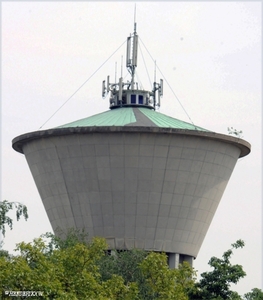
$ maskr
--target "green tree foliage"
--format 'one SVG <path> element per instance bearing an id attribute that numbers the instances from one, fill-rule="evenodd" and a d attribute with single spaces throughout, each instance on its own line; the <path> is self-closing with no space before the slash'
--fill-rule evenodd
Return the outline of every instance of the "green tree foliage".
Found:
<path id="1" fill-rule="evenodd" d="M 245 300 L 263 300 L 263 293 L 261 289 L 255 288 L 251 290 L 251 292 L 245 294 L 244 297 Z"/>
<path id="2" fill-rule="evenodd" d="M 71 228 L 65 231 L 58 227 L 56 230 L 56 235 L 50 232 L 44 233 L 46 234 L 41 235 L 41 238 L 45 239 L 47 243 L 48 251 L 48 253 L 52 253 L 55 249 L 65 249 L 69 248 L 78 244 L 88 245 L 90 241 L 89 238 L 88 233 L 85 232 L 85 230 L 75 229 Z"/>
<path id="3" fill-rule="evenodd" d="M 209 264 L 214 270 L 201 274 L 201 280 L 196 282 L 196 271 L 187 263 L 180 264 L 178 269 L 169 269 L 167 262 L 167 256 L 163 253 L 146 252 L 141 250 L 119 251 L 108 251 L 105 239 L 101 238 L 94 238 L 90 240 L 84 231 L 70 230 L 66 233 L 61 231 L 58 237 L 50 233 L 44 235 L 30 243 L 21 243 L 17 245 L 17 255 L 0 255 L 0 294 L 6 290 L 21 291 L 42 291 L 44 296 L 40 299 L 73 300 L 77 299 L 108 300 L 159 300 L 173 299 L 186 300 L 222 300 L 226 299 L 235 300 L 263 300 L 263 294 L 261 290 L 255 289 L 241 297 L 238 293 L 231 291 L 230 287 L 244 277 L 245 273 L 240 265 L 232 265 L 230 261 L 234 249 L 243 248 L 244 242 L 240 240 L 233 244 L 231 249 L 224 252 L 222 258 L 211 257 Z M 23 299 L 21 296 L 15 299 Z"/>
<path id="4" fill-rule="evenodd" d="M 146 299 L 144 300 L 151 299 L 148 294 L 148 290 L 145 284 L 145 279 L 139 266 L 142 261 L 147 257 L 148 253 L 145 251 L 137 249 L 133 249 L 128 251 L 115 251 L 108 252 L 99 260 L 98 264 L 102 280 L 106 280 L 110 279 L 112 275 L 117 275 L 123 278 L 125 284 L 132 282 L 136 283 L 138 290 L 138 295 L 139 299 Z"/>
<path id="5" fill-rule="evenodd" d="M 152 252 L 146 257 L 140 265 L 140 267 L 146 279 L 146 284 L 149 288 L 150 294 L 153 297 L 150 299 L 157 299 L 161 300 L 172 299 L 188 300 L 187 291 L 194 287 L 194 277 L 195 273 L 188 263 L 180 265 L 179 269 L 169 269 L 167 262 L 167 258 L 165 254 L 156 253 Z"/>
<path id="6" fill-rule="evenodd" d="M 20 243 L 17 247 L 18 255 L 10 258 L 0 257 L 0 281 L 2 292 L 7 290 L 24 291 L 42 291 L 44 295 L 43 299 L 98 299 L 102 300 L 111 299 L 136 299 L 138 293 L 136 284 L 130 283 L 125 285 L 122 277 L 118 276 L 112 276 L 108 281 L 102 281 L 100 276 L 99 269 L 96 262 L 103 256 L 107 247 L 105 240 L 101 238 L 94 238 L 89 244 L 77 243 L 66 248 L 62 249 L 56 249 L 51 252 L 49 246 L 42 238 L 34 239 L 33 243 Z"/>
<path id="7" fill-rule="evenodd" d="M 68 232 L 65 239 L 48 233 L 30 243 L 19 243 L 16 249 L 18 255 L 10 257 L 4 256 L 0 257 L 0 284 L 2 291 L 9 290 L 21 291 L 26 290 L 42 291 L 44 295 L 43 299 L 72 299 L 127 300 L 176 299 L 187 300 L 187 288 L 194 286 L 193 270 L 188 264 L 184 264 L 177 270 L 169 270 L 166 254 L 150 253 L 140 250 L 123 251 L 119 252 L 115 251 L 109 256 L 105 239 L 95 238 L 90 241 L 85 233 L 73 230 Z"/>
<path id="8" fill-rule="evenodd" d="M 99 262 L 100 270 L 102 278 L 105 280 L 109 279 L 113 274 L 121 276 L 126 284 L 130 282 L 136 283 L 138 290 L 138 299 L 148 300 L 157 299 L 187 299 L 187 290 L 194 287 L 194 277 L 195 273 L 188 263 L 180 265 L 179 269 L 173 270 L 169 269 L 167 262 L 167 257 L 164 253 L 162 254 L 134 249 L 129 251 L 112 251 L 111 255 L 105 255 Z"/>
<path id="9" fill-rule="evenodd" d="M 100 269 L 101 275 L 103 280 L 107 280 L 114 274 L 123 277 L 125 283 L 138 281 L 142 275 L 139 265 L 148 254 L 147 252 L 142 250 L 137 249 L 133 249 L 128 251 L 119 251 L 113 250 L 115 251 L 108 252 L 102 257 L 98 264 Z"/>
<path id="10" fill-rule="evenodd" d="M 28 214 L 27 207 L 24 205 L 18 202 L 8 202 L 7 200 L 3 200 L 5 201 L 0 202 L 0 232 L 2 232 L 3 236 L 5 236 L 6 228 L 6 224 L 11 230 L 13 227 L 13 219 L 11 218 L 7 215 L 9 211 L 15 209 L 16 211 L 16 217 L 17 221 L 23 216 L 25 219 L 26 221 L 28 218 Z"/>
<path id="11" fill-rule="evenodd" d="M 245 244 L 243 240 L 239 240 L 232 244 L 232 248 L 223 253 L 222 258 L 213 257 L 210 259 L 208 264 L 214 269 L 209 272 L 205 272 L 201 274 L 201 279 L 196 285 L 197 288 L 195 292 L 191 294 L 191 299 L 219 300 L 228 299 L 237 300 L 242 298 L 236 292 L 230 291 L 231 284 L 237 284 L 240 279 L 246 275 L 241 265 L 232 265 L 230 261 L 234 249 L 243 248 Z"/>

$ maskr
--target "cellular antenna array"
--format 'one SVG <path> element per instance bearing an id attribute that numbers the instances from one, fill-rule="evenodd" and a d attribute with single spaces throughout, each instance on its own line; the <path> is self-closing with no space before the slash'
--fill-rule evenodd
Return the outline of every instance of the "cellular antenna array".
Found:
<path id="1" fill-rule="evenodd" d="M 134 31 L 127 39 L 126 62 L 126 67 L 131 76 L 131 80 L 123 83 L 122 72 L 118 82 L 116 77 L 115 79 L 115 83 L 110 83 L 108 75 L 107 80 L 107 85 L 104 79 L 102 83 L 102 97 L 105 98 L 110 91 L 110 108 L 112 109 L 120 107 L 129 106 L 141 106 L 146 107 L 152 109 L 156 109 L 156 107 L 160 107 L 160 98 L 163 94 L 163 82 L 162 78 L 158 84 L 154 79 L 153 88 L 151 91 L 143 90 L 138 89 L 138 84 L 135 79 L 136 68 L 138 64 L 138 35 L 136 31 L 136 7 L 135 5 L 134 18 Z M 156 98 L 156 93 L 159 95 Z"/>

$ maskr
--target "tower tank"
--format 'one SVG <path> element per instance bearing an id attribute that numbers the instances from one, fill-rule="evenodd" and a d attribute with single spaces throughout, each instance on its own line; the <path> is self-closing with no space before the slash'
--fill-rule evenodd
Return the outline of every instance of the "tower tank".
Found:
<path id="1" fill-rule="evenodd" d="M 102 96 L 106 97 L 109 93 L 110 110 L 105 112 L 51 129 L 26 133 L 15 138 L 12 143 L 13 148 L 25 156 L 55 234 L 58 228 L 64 229 L 73 228 L 86 230 L 90 237 L 101 236 L 106 239 L 110 249 L 127 250 L 134 248 L 168 253 L 170 267 L 176 267 L 181 261 L 185 260 L 191 263 L 198 253 L 236 163 L 238 159 L 249 154 L 251 145 L 244 140 L 235 137 L 212 132 L 203 128 L 165 115 L 156 111 L 160 104 L 160 98 L 163 94 L 163 81 L 154 82 L 152 91 L 140 90 L 135 80 L 137 61 L 138 37 L 135 24 L 133 34 L 128 36 L 126 66 L 131 76 L 130 81 L 124 82 L 121 77 L 117 83 L 110 83 L 109 75 L 102 85 Z"/>

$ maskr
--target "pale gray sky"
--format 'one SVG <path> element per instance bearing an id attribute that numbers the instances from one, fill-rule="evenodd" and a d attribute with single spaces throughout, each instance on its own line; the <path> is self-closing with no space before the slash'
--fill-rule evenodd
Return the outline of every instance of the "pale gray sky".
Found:
<path id="1" fill-rule="evenodd" d="M 238 161 L 194 266 L 201 273 L 209 269 L 207 263 L 211 256 L 220 256 L 232 243 L 241 238 L 246 241 L 246 247 L 236 252 L 232 261 L 243 266 L 248 275 L 234 288 L 243 295 L 254 287 L 261 287 L 262 252 L 261 247 L 261 103 L 261 2 L 246 1 L 228 2 L 170 2 L 137 2 L 136 7 L 137 33 L 174 91 L 172 92 L 164 80 L 164 96 L 161 103 L 160 112 L 188 122 L 189 120 L 174 94 L 178 97 L 191 119 L 197 125 L 221 133 L 227 134 L 227 127 L 231 126 L 243 132 L 243 138 L 252 144 L 252 151 L 250 155 Z M 20 2 L 2 2 L 2 191 L 1 200 L 19 201 L 27 205 L 29 210 L 29 220 L 16 223 L 12 232 L 8 231 L 5 240 L 5 248 L 11 250 L 22 240 L 29 241 L 43 233 L 52 230 L 24 156 L 17 153 L 11 148 L 11 140 L 18 135 L 39 129 L 50 117 L 102 64 L 126 39 L 129 34 L 133 32 L 134 10 L 134 2 Z M 126 55 L 125 44 L 42 129 L 50 128 L 108 110 L 108 101 L 101 98 L 101 83 L 108 75 L 115 79 L 115 62 L 117 62 L 117 79 L 121 72 L 121 57 Z M 138 73 L 145 88 L 151 88 L 148 78 L 145 74 L 142 56 L 138 55 Z M 141 43 L 142 52 L 152 80 L 154 75 L 154 64 Z M 157 81 L 163 77 L 157 69 Z"/>

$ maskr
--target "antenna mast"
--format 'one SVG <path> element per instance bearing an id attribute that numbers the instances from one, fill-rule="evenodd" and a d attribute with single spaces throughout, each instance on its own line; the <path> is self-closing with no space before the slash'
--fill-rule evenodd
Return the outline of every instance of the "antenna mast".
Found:
<path id="1" fill-rule="evenodd" d="M 102 83 L 102 97 L 105 98 L 110 91 L 109 103 L 110 101 L 110 109 L 113 109 L 121 107 L 146 107 L 151 109 L 155 109 L 160 106 L 160 98 L 163 94 L 163 82 L 161 78 L 159 83 L 156 82 L 156 60 L 155 62 L 153 90 L 144 90 L 143 87 L 138 87 L 138 83 L 135 80 L 135 71 L 137 66 L 138 48 L 138 38 L 136 25 L 136 5 L 135 3 L 134 12 L 134 31 L 127 38 L 127 42 L 126 65 L 127 69 L 131 76 L 131 79 L 125 82 L 123 78 L 123 57 L 121 57 L 121 76 L 117 83 L 117 61 L 115 64 L 115 83 L 110 83 L 109 76 Z"/>
<path id="2" fill-rule="evenodd" d="M 134 33 L 136 33 L 136 5 L 135 3 L 134 16 Z"/>
<path id="3" fill-rule="evenodd" d="M 137 62 L 138 44 L 138 36 L 136 32 L 136 24 L 135 20 L 136 12 L 136 7 L 135 5 L 134 22 L 134 33 L 127 38 L 127 49 L 126 62 L 126 66 L 131 75 L 131 89 L 134 90 L 134 84 L 135 70 L 137 66 Z"/>

